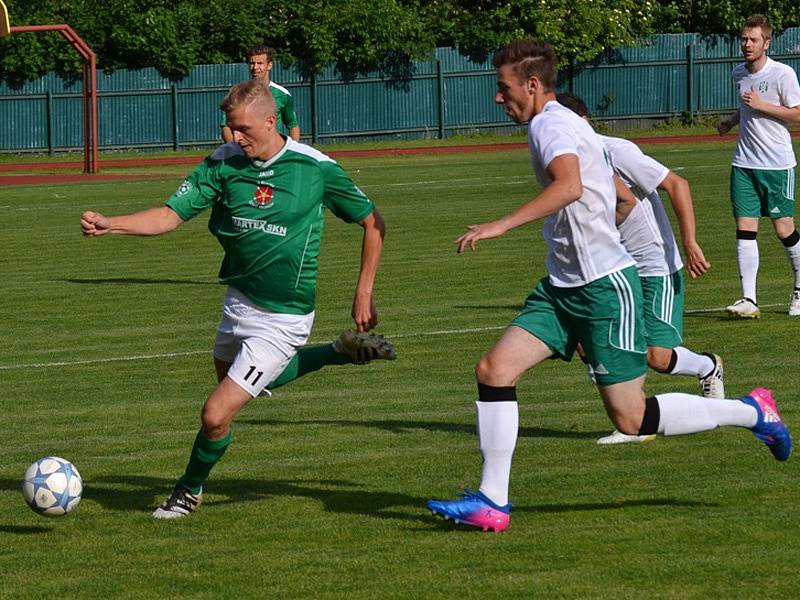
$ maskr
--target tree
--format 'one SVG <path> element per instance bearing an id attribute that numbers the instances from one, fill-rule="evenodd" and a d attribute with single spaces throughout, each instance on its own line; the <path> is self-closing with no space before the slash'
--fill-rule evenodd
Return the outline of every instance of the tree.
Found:
<path id="1" fill-rule="evenodd" d="M 589 61 L 618 46 L 635 44 L 639 37 L 653 32 L 651 24 L 656 5 L 654 0 L 518 0 L 500 3 L 483 0 L 453 0 L 449 2 L 432 2 L 429 17 L 435 21 L 440 45 L 453 45 L 476 61 L 486 60 L 490 53 L 515 39 L 526 38 L 545 39 L 551 43 L 564 63 L 570 56 L 579 61 Z"/>
<path id="2" fill-rule="evenodd" d="M 654 15 L 654 23 L 657 31 L 661 33 L 671 33 L 694 32 L 708 34 L 733 33 L 738 31 L 745 20 L 753 14 L 763 14 L 768 17 L 774 28 L 778 31 L 790 27 L 800 26 L 800 5 L 794 0 L 773 0 L 768 2 L 761 0 L 750 1 L 722 0 L 659 0 Z"/>

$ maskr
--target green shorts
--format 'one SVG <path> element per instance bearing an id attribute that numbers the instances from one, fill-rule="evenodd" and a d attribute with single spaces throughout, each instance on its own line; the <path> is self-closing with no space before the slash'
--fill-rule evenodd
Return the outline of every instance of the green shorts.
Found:
<path id="1" fill-rule="evenodd" d="M 582 345 L 599 384 L 606 385 L 632 380 L 644 374 L 647 368 L 644 332 L 642 288 L 635 267 L 629 267 L 582 286 L 569 288 L 556 287 L 543 278 L 526 300 L 525 305 L 511 323 L 535 336 L 549 347 L 557 358 L 570 361 L 578 342 Z"/>
<path id="2" fill-rule="evenodd" d="M 795 210 L 795 168 L 779 170 L 751 169 L 733 166 L 731 171 L 730 184 L 730 192 L 733 209 L 734 217 L 764 217 L 777 218 L 794 216 Z"/>
<path id="3" fill-rule="evenodd" d="M 671 349 L 681 345 L 683 341 L 683 317 L 685 292 L 683 270 L 680 270 L 670 275 L 664 276 L 651 276 L 641 277 L 641 281 L 644 300 L 644 333 L 647 345 Z"/>

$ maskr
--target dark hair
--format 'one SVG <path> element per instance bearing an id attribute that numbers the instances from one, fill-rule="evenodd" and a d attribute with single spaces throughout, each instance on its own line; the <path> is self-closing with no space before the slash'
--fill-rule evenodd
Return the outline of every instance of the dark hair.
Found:
<path id="1" fill-rule="evenodd" d="M 276 107 L 274 99 L 268 87 L 261 80 L 254 79 L 233 85 L 220 104 L 220 109 L 227 114 L 239 107 L 239 106 L 259 103 L 267 115 L 276 115 Z"/>
<path id="2" fill-rule="evenodd" d="M 494 67 L 499 69 L 503 65 L 512 65 L 513 71 L 521 82 L 533 76 L 537 77 L 542 83 L 546 91 L 554 91 L 556 81 L 556 67 L 557 61 L 555 53 L 551 45 L 547 42 L 539 40 L 517 40 L 510 43 L 494 55 L 493 62 Z"/>
<path id="3" fill-rule="evenodd" d="M 589 112 L 587 107 L 583 100 L 578 96 L 570 92 L 563 92 L 556 95 L 557 102 L 576 113 L 578 116 L 589 118 Z"/>
<path id="4" fill-rule="evenodd" d="M 248 51 L 247 56 L 249 60 L 252 56 L 261 55 L 266 55 L 267 59 L 267 62 L 271 62 L 273 59 L 274 50 L 270 47 L 265 45 L 256 45 Z"/>
<path id="5" fill-rule="evenodd" d="M 742 31 L 745 29 L 760 28 L 762 33 L 764 40 L 770 40 L 773 32 L 773 28 L 766 16 L 759 14 L 750 16 L 742 27 Z"/>

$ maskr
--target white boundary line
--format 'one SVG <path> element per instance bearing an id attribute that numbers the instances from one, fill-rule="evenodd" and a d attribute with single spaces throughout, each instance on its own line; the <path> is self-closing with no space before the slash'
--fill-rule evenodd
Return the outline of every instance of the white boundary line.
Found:
<path id="1" fill-rule="evenodd" d="M 187 351 L 144 355 L 137 355 L 86 360 L 70 361 L 60 361 L 41 363 L 33 363 L 10 365 L 0 365 L 0 371 L 19 370 L 37 368 L 70 366 L 89 365 L 116 362 L 129 362 L 199 355 L 212 353 L 212 348 L 204 350 Z M 509 325 L 505 324 L 500 326 L 493 326 L 410 333 L 393 335 L 391 339 L 397 339 L 430 336 L 453 335 L 484 332 L 504 329 Z M 685 314 L 698 314 L 720 312 L 724 311 L 725 307 L 710 308 L 685 310 Z M 783 304 L 763 304 L 759 307 L 766 308 L 781 306 Z M 329 343 L 333 340 L 328 340 L 314 343 Z"/>

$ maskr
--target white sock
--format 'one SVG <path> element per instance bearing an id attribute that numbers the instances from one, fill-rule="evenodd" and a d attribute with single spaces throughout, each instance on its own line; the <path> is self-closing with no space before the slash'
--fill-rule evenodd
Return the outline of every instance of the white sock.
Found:
<path id="1" fill-rule="evenodd" d="M 518 434 L 518 402 L 512 401 L 488 402 L 477 401 L 477 425 L 480 449 L 483 457 L 483 464 L 480 491 L 498 505 L 502 506 L 508 503 L 508 492 L 512 459 Z"/>
<path id="2" fill-rule="evenodd" d="M 757 413 L 754 407 L 737 400 L 705 398 L 700 396 L 682 393 L 666 393 L 655 396 L 659 405 L 660 417 L 658 433 L 667 436 L 689 434 L 712 430 L 722 426 L 735 426 L 753 428 L 757 422 Z"/>
<path id="3" fill-rule="evenodd" d="M 714 361 L 709 356 L 696 353 L 684 347 L 679 346 L 673 349 L 676 356 L 676 360 L 674 368 L 668 373 L 671 375 L 694 375 L 698 377 L 703 377 L 709 374 L 715 367 Z"/>
<path id="4" fill-rule="evenodd" d="M 756 291 L 756 282 L 759 265 L 759 252 L 757 240 L 737 239 L 737 260 L 741 281 L 743 297 L 750 298 L 753 302 L 757 302 Z"/>
<path id="5" fill-rule="evenodd" d="M 785 251 L 794 272 L 795 280 L 794 285 L 795 289 L 800 289 L 800 240 L 797 243 L 790 247 L 784 246 Z"/>

